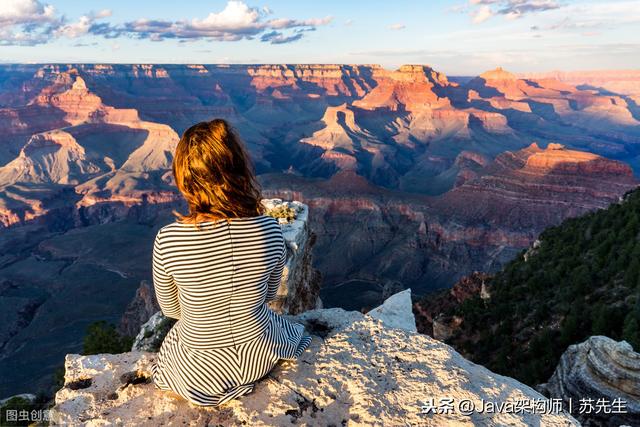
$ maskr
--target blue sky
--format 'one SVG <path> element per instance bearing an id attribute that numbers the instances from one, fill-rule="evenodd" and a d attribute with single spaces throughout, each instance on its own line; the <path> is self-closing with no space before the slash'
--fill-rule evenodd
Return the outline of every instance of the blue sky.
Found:
<path id="1" fill-rule="evenodd" d="M 515 72 L 561 70 L 640 68 L 640 0 L 591 1 L 547 0 L 360 1 L 204 0 L 174 2 L 138 0 L 117 1 L 27 0 L 0 0 L 0 58 L 5 62 L 205 63 L 376 63 L 392 69 L 404 63 L 424 63 L 451 75 L 473 75 L 500 65 Z"/>

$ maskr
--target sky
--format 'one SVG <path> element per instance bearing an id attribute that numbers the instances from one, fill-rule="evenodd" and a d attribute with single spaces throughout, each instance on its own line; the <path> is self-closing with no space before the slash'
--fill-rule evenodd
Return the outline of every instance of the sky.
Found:
<path id="1" fill-rule="evenodd" d="M 0 57 L 2 62 L 17 63 L 327 63 L 378 64 L 393 70 L 403 64 L 427 64 L 450 75 L 474 75 L 499 66 L 514 72 L 529 72 L 559 70 L 640 69 L 640 0 L 450 0 L 411 1 L 345 0 L 301 1 L 269 0 L 184 0 L 179 2 L 152 0 L 0 0 Z"/>

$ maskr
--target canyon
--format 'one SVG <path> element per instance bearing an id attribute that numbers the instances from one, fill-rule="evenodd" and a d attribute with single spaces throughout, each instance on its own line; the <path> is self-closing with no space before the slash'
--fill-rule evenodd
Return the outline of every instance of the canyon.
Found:
<path id="1" fill-rule="evenodd" d="M 426 295 L 413 305 L 417 330 L 453 346 L 466 357 L 494 371 L 517 379 L 535 387 L 548 397 L 563 399 L 567 403 L 586 398 L 595 400 L 616 399 L 625 401 L 625 410 L 607 414 L 585 411 L 573 406 L 572 414 L 584 425 L 637 425 L 640 418 L 640 393 L 638 386 L 640 335 L 640 296 L 638 289 L 640 243 L 637 238 L 640 228 L 640 191 L 636 189 L 605 209 L 564 220 L 560 225 L 548 228 L 529 247 L 495 274 L 475 272 L 461 279 L 449 289 Z"/>
<path id="2" fill-rule="evenodd" d="M 298 200 L 310 206 L 309 228 L 315 236 L 314 264 L 322 275 L 321 297 L 326 306 L 357 310 L 371 309 L 396 292 L 411 286 L 417 296 L 451 285 L 473 270 L 495 272 L 535 239 L 542 230 L 569 217 L 605 207 L 638 185 L 640 126 L 637 99 L 638 73 L 517 75 L 499 68 L 468 79 L 450 77 L 426 65 L 406 65 L 391 71 L 375 65 L 335 65 L 0 64 L 0 305 L 7 319 L 0 335 L 0 353 L 4 369 L 13 369 L 11 360 L 37 364 L 19 354 L 46 354 L 66 343 L 68 352 L 76 352 L 86 324 L 99 319 L 117 323 L 143 279 L 149 281 L 150 243 L 157 228 L 173 220 L 171 209 L 186 209 L 174 185 L 170 168 L 173 152 L 182 132 L 193 123 L 220 116 L 236 126 L 250 153 L 266 197 Z M 27 377 L 0 381 L 1 394 L 33 390 Z M 51 372 L 63 362 L 52 357 L 37 368 Z M 77 306 L 73 316 L 65 308 L 68 303 Z M 34 342 L 54 325 L 46 339 Z"/>

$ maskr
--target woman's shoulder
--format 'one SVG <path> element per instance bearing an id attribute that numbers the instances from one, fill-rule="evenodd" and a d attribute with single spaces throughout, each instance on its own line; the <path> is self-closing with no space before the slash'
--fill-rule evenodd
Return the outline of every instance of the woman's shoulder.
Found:
<path id="1" fill-rule="evenodd" d="M 158 230 L 158 235 L 163 235 L 170 234 L 174 232 L 184 233 L 187 232 L 196 232 L 204 230 L 210 230 L 218 228 L 228 223 L 236 225 L 254 225 L 279 226 L 278 220 L 271 216 L 264 214 L 257 216 L 226 219 L 222 219 L 198 222 L 197 225 L 194 223 L 181 222 L 177 220 L 165 225 Z"/>

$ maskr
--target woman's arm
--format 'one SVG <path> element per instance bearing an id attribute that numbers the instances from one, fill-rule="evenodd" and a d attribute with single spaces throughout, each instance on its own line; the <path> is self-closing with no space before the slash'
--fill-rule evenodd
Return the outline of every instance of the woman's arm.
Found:
<path id="1" fill-rule="evenodd" d="M 164 266 L 163 254 L 160 241 L 160 232 L 157 233 L 154 243 L 152 262 L 152 271 L 154 287 L 157 300 L 164 315 L 171 318 L 180 319 L 181 313 L 180 304 L 178 298 L 178 289 L 173 277 L 166 273 Z"/>
<path id="2" fill-rule="evenodd" d="M 266 299 L 267 302 L 274 300 L 276 297 L 277 291 L 280 285 L 281 279 L 286 262 L 287 251 L 286 246 L 283 238 L 282 253 L 270 275 L 268 279 L 268 285 Z"/>

